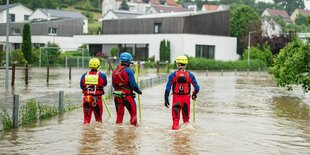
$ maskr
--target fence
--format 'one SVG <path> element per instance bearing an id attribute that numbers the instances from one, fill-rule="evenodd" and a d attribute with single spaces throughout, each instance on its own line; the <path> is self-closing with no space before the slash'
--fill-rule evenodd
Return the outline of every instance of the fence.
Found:
<path id="1" fill-rule="evenodd" d="M 239 75 L 243 75 L 245 72 L 248 77 L 250 74 L 250 72 L 257 72 L 257 74 L 261 74 L 261 68 L 257 68 L 257 70 L 249 70 L 251 69 L 243 70 L 236 70 L 238 69 L 231 70 L 227 70 L 221 69 L 220 71 L 216 70 L 217 71 L 212 70 L 212 72 L 220 72 L 220 75 L 223 76 L 224 76 L 224 73 L 227 72 L 234 72 L 235 77 L 236 76 Z M 207 69 L 206 71 L 205 69 L 205 75 L 208 76 L 209 76 L 209 72 L 211 72 Z"/>
<path id="2" fill-rule="evenodd" d="M 1 113 L 0 122 L 0 130 L 13 127 L 14 129 L 20 125 L 24 125 L 30 122 L 35 122 L 38 120 L 54 116 L 58 114 L 62 114 L 66 111 L 72 110 L 78 107 L 80 107 L 81 103 L 81 97 L 80 93 L 72 94 L 65 94 L 64 91 L 59 91 L 59 94 L 52 94 L 45 96 L 37 97 L 33 98 L 23 99 L 18 95 L 14 95 L 10 97 L 1 98 L 0 106 L 0 115 Z"/>
<path id="3" fill-rule="evenodd" d="M 65 92 L 60 90 L 58 94 L 52 94 L 31 98 L 24 98 L 28 96 L 12 95 L 14 96 L 0 98 L 0 130 L 7 128 L 7 126 L 15 128 L 19 126 L 19 125 L 23 125 L 28 123 L 35 122 L 38 120 L 51 117 L 60 114 L 64 113 L 65 111 L 69 111 L 76 108 L 81 106 L 82 101 L 82 97 L 81 92 L 71 93 L 63 93 Z M 151 87 L 162 83 L 167 81 L 168 74 L 164 74 L 159 76 L 154 77 L 140 80 L 139 83 L 140 89 L 150 88 Z M 105 98 L 111 99 L 114 91 L 112 85 L 108 85 L 110 86 L 105 87 Z"/>

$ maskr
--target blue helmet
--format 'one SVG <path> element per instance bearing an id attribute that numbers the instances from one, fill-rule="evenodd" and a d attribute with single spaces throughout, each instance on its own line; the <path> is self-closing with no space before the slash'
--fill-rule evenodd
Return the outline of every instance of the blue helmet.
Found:
<path id="1" fill-rule="evenodd" d="M 120 61 L 122 62 L 126 62 L 133 63 L 131 62 L 132 60 L 133 59 L 131 54 L 127 52 L 123 52 L 120 56 Z"/>

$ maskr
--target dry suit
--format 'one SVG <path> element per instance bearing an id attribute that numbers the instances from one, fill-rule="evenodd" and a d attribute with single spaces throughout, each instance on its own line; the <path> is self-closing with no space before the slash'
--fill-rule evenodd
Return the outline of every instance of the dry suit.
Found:
<path id="1" fill-rule="evenodd" d="M 142 94 L 142 93 L 137 84 L 134 77 L 134 73 L 132 69 L 130 69 L 128 65 L 124 64 L 122 64 L 115 69 L 112 74 L 112 84 L 114 88 L 114 100 L 116 108 L 117 115 L 116 120 L 116 124 L 120 124 L 123 122 L 124 112 L 124 108 L 126 107 L 130 114 L 130 124 L 133 125 L 137 125 L 137 109 L 136 104 L 134 99 L 136 95 L 132 92 L 134 91 L 138 93 L 138 94 Z"/>
<path id="2" fill-rule="evenodd" d="M 83 74 L 80 80 L 80 88 L 81 88 L 84 95 L 83 100 L 83 104 L 82 104 L 84 116 L 84 124 L 89 124 L 91 120 L 92 112 L 93 110 L 94 112 L 95 118 L 97 122 L 102 122 L 103 105 L 102 104 L 102 96 L 104 93 L 104 86 L 108 85 L 107 84 L 107 80 L 105 74 L 93 69 Z"/>
<path id="3" fill-rule="evenodd" d="M 172 86 L 172 92 L 173 96 L 172 103 L 172 116 L 173 122 L 172 129 L 176 131 L 179 127 L 180 113 L 182 112 L 183 121 L 184 123 L 188 123 L 189 122 L 190 114 L 190 102 L 191 84 L 194 88 L 194 90 L 192 94 L 192 95 L 196 95 L 199 91 L 199 86 L 196 80 L 194 75 L 190 72 L 189 72 L 184 69 L 180 69 L 180 70 L 174 72 L 169 76 L 168 81 L 166 85 L 165 96 L 165 101 L 168 102 L 169 94 Z"/>

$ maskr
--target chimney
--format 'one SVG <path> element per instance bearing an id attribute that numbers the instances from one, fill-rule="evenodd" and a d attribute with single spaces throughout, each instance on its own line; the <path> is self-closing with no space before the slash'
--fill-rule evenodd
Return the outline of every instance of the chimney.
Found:
<path id="1" fill-rule="evenodd" d="M 51 17 L 50 18 L 50 13 L 48 13 L 47 18 L 48 21 L 50 21 Z"/>

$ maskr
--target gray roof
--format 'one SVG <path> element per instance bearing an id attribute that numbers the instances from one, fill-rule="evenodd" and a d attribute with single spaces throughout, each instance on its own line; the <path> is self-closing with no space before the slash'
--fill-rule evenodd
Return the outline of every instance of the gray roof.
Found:
<path id="1" fill-rule="evenodd" d="M 146 13 L 140 12 L 127 11 L 121 10 L 112 10 L 114 14 L 120 18 L 135 17 L 140 15 L 144 15 Z"/>
<path id="2" fill-rule="evenodd" d="M 0 11 L 6 10 L 7 6 L 5 5 L 0 5 Z M 9 4 L 9 8 L 15 7 L 16 6 L 21 4 L 17 3 L 14 3 L 16 4 Z"/>
<path id="3" fill-rule="evenodd" d="M 69 11 L 65 10 L 60 10 L 48 9 L 44 9 L 40 8 L 39 10 L 46 15 L 50 14 L 51 17 L 55 17 L 68 18 L 80 18 L 87 19 L 87 17 L 86 17 L 80 13 L 78 12 Z"/>

